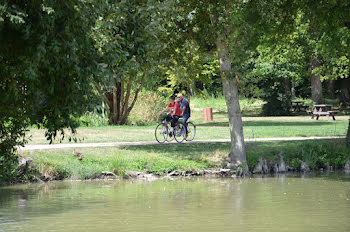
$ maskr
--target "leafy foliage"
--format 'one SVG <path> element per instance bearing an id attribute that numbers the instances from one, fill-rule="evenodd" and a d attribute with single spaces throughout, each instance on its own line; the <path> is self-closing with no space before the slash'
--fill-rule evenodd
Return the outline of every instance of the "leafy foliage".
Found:
<path id="1" fill-rule="evenodd" d="M 54 138 L 59 130 L 64 138 L 64 132 L 61 128 L 68 127 L 74 132 L 77 125 L 71 116 L 80 116 L 90 105 L 89 96 L 93 94 L 90 87 L 90 76 L 96 69 L 95 54 L 92 48 L 91 40 L 87 35 L 95 16 L 91 2 L 87 2 L 71 0 L 65 1 L 48 1 L 40 0 L 27 2 L 8 0 L 1 7 L 0 30 L 0 98 L 1 110 L 0 116 L 1 134 L 1 178 L 10 179 L 8 172 L 17 160 L 14 155 L 15 145 L 23 145 L 25 128 L 31 123 L 47 128 L 46 136 L 50 140 Z"/>
<path id="2" fill-rule="evenodd" d="M 159 30 L 155 21 L 152 17 L 154 14 L 152 2 L 148 3 L 140 1 L 115 1 L 102 5 L 99 9 L 100 16 L 97 19 L 90 37 L 95 41 L 95 48 L 98 54 L 100 72 L 96 75 L 100 77 L 93 83 L 100 95 L 107 104 L 110 114 L 109 124 L 124 124 L 137 99 L 137 97 L 144 80 L 149 78 L 158 54 L 159 46 L 157 35 Z"/>

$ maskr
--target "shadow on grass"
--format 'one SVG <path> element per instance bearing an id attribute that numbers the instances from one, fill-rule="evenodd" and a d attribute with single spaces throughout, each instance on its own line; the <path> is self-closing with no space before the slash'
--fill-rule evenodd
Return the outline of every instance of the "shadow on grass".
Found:
<path id="1" fill-rule="evenodd" d="M 247 111 L 242 111 L 242 116 L 245 117 L 261 117 L 261 116 L 260 112 L 255 111 L 251 111 L 245 110 Z M 219 111 L 217 112 L 213 112 L 213 116 L 215 119 L 215 116 L 223 116 L 227 117 L 228 115 L 227 111 Z"/>
<path id="2" fill-rule="evenodd" d="M 260 156 L 268 158 L 275 157 L 276 159 L 278 154 L 282 151 L 287 160 L 297 157 L 301 154 L 316 153 L 327 151 L 330 156 L 335 156 L 339 153 L 347 152 L 349 149 L 345 147 L 343 139 L 335 139 L 333 140 L 318 140 L 296 141 L 286 141 L 246 142 L 246 151 L 248 160 L 254 156 L 256 160 Z M 130 151 L 143 151 L 149 153 L 157 153 L 169 156 L 175 156 L 181 158 L 186 158 L 197 157 L 201 155 L 217 153 L 228 155 L 230 149 L 231 143 L 227 142 L 205 143 L 192 143 L 191 142 L 182 144 L 176 143 L 169 143 L 152 145 L 132 146 L 123 146 L 119 149 Z"/>
<path id="3" fill-rule="evenodd" d="M 120 146 L 119 148 L 123 150 L 134 151 L 144 151 L 150 153 L 158 153 L 170 155 L 175 155 L 179 157 L 186 157 L 199 154 L 208 153 L 223 152 L 228 154 L 230 150 L 231 144 L 230 142 L 223 142 L 201 143 L 194 143 L 188 142 L 186 143 L 168 143 L 151 145 L 129 146 Z M 246 142 L 246 148 L 247 154 L 251 153 L 251 152 L 264 154 L 265 153 L 269 156 L 272 154 L 278 154 L 282 150 L 297 150 L 302 149 L 301 145 L 307 147 L 311 144 L 315 143 L 317 141 L 270 141 L 262 142 L 255 141 L 251 142 Z M 324 140 L 318 140 L 317 143 L 320 143 Z"/>
<path id="4" fill-rule="evenodd" d="M 187 157 L 192 155 L 196 155 L 204 153 L 211 153 L 220 151 L 221 152 L 227 152 L 228 154 L 231 144 L 227 142 L 207 143 L 194 143 L 188 142 L 190 143 L 169 143 L 152 145 L 130 146 L 121 146 L 120 149 L 132 151 L 143 151 L 155 153 L 159 153 L 169 155 L 175 155 L 179 157 Z"/>
<path id="5" fill-rule="evenodd" d="M 310 122 L 300 121 L 301 122 L 295 121 L 296 122 L 290 121 L 286 122 L 276 121 L 245 121 L 243 122 L 243 126 L 250 126 L 254 127 L 265 126 L 287 126 L 285 127 L 292 126 L 313 126 L 317 127 L 325 125 L 330 125 L 335 122 L 331 121 L 311 121 L 310 119 Z M 228 127 L 230 123 L 226 122 L 209 122 L 207 123 L 196 123 L 197 126 L 204 127 Z"/>

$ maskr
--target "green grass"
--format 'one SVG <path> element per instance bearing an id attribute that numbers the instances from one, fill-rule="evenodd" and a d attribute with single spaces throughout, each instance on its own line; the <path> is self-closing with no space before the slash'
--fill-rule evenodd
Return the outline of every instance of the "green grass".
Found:
<path id="1" fill-rule="evenodd" d="M 336 169 L 343 168 L 345 163 L 350 157 L 350 148 L 346 146 L 345 139 L 339 139 L 335 140 L 327 140 L 289 141 L 267 142 L 259 142 L 249 143 L 247 146 L 247 158 L 250 169 L 252 170 L 258 162 L 259 157 L 266 158 L 264 159 L 278 161 L 278 153 L 283 152 L 284 159 L 289 166 L 299 169 L 300 165 L 299 160 L 305 161 L 309 166 L 312 169 L 318 170 L 320 168 L 325 168 L 327 162 Z"/>
<path id="2" fill-rule="evenodd" d="M 206 99 L 198 98 L 191 98 L 191 108 L 199 109 L 206 108 L 213 108 L 214 113 L 215 112 L 226 112 L 227 110 L 226 103 L 224 97 L 215 98 L 211 97 Z M 261 107 L 265 102 L 261 100 L 257 99 L 252 99 L 242 98 L 244 99 L 240 99 L 240 105 L 241 109 L 243 112 L 243 114 L 250 113 L 254 113 L 256 114 L 261 112 Z"/>
<path id="3" fill-rule="evenodd" d="M 83 154 L 84 158 L 80 162 L 72 153 L 73 149 L 62 149 L 42 151 L 26 151 L 25 155 L 34 158 L 34 168 L 35 172 L 42 176 L 49 176 L 54 179 L 63 179 L 67 178 L 76 179 L 87 179 L 99 177 L 102 171 L 111 171 L 115 168 L 119 175 L 123 176 L 126 171 L 139 171 L 143 172 L 147 169 L 149 172 L 161 175 L 174 171 L 200 171 L 206 168 L 219 167 L 222 165 L 222 161 L 227 157 L 230 147 L 230 143 L 204 143 L 200 144 L 190 143 L 185 144 L 149 145 L 116 147 L 82 148 L 78 150 Z M 303 160 L 307 162 L 311 168 L 317 169 L 325 166 L 326 162 L 336 168 L 342 168 L 349 156 L 350 149 L 346 147 L 344 140 L 319 140 L 315 141 L 294 141 L 272 142 L 251 142 L 246 145 L 248 164 L 252 171 L 260 156 L 268 160 L 277 160 L 277 154 L 282 151 L 286 163 L 292 166 L 298 165 L 299 160 Z"/>
<path id="4" fill-rule="evenodd" d="M 243 118 L 243 129 L 245 138 L 295 137 L 326 136 L 341 136 L 346 134 L 349 116 L 342 114 L 336 115 L 336 121 L 331 120 L 329 122 L 325 116 L 321 116 L 319 120 L 311 120 L 309 115 L 305 115 L 282 117 L 260 117 L 259 113 L 264 102 L 256 99 L 241 99 L 240 102 Z M 228 118 L 226 110 L 226 105 L 224 97 L 203 99 L 191 97 L 191 104 L 192 114 L 190 120 L 197 125 L 197 131 L 196 140 L 225 139 L 230 139 Z M 144 126 L 110 126 L 88 127 L 81 127 L 77 129 L 77 135 L 78 141 L 83 143 L 100 142 L 127 142 L 150 141 L 155 141 L 154 134 L 154 130 L 156 126 L 156 121 L 152 125 Z M 30 140 L 29 144 L 49 144 L 44 135 L 46 130 L 40 130 L 33 128 L 29 131 Z M 213 121 L 209 122 L 203 121 L 203 108 L 213 107 Z M 69 133 L 67 133 L 64 143 L 68 142 Z M 310 99 L 297 99 L 307 101 Z M 145 113 L 140 112 L 144 118 Z M 59 143 L 58 139 L 53 143 Z"/>
<path id="5" fill-rule="evenodd" d="M 53 179 L 62 179 L 66 178 L 79 179 L 86 179 L 98 177 L 102 171 L 112 171 L 116 169 L 118 174 L 122 176 L 128 171 L 139 171 L 144 172 L 146 168 L 152 173 L 161 175 L 173 171 L 194 171 L 203 169 L 211 166 L 208 162 L 201 160 L 197 157 L 183 157 L 174 155 L 177 151 L 171 148 L 171 155 L 168 153 L 160 153 L 152 147 L 147 147 L 147 149 L 141 149 L 136 151 L 135 148 L 130 146 L 130 147 L 117 148 L 113 147 L 107 148 L 91 148 L 79 149 L 79 152 L 83 153 L 83 158 L 80 162 L 76 157 L 72 155 L 72 149 L 44 151 L 36 151 L 26 152 L 26 156 L 31 156 L 34 160 L 34 168 L 40 175 L 53 177 Z"/>
<path id="6" fill-rule="evenodd" d="M 336 121 L 330 120 L 329 122 L 326 117 L 321 117 L 318 121 L 310 119 L 310 116 L 292 116 L 288 117 L 243 117 L 243 129 L 245 138 L 251 138 L 293 137 L 328 136 L 342 136 L 346 134 L 349 116 L 336 116 Z M 126 142 L 149 141 L 155 141 L 154 135 L 154 131 L 156 124 L 149 126 L 116 126 L 94 127 L 79 127 L 77 137 L 80 138 L 82 143 L 101 142 Z M 192 115 L 191 120 L 197 125 L 196 140 L 225 139 L 230 139 L 229 125 L 227 115 L 225 112 L 217 112 L 213 114 L 213 122 L 207 122 L 203 121 L 203 111 L 194 111 Z M 32 128 L 29 133 L 31 137 L 29 144 L 49 144 L 45 137 L 45 131 Z M 67 138 L 62 142 L 68 143 Z M 56 139 L 55 143 L 60 142 Z"/>

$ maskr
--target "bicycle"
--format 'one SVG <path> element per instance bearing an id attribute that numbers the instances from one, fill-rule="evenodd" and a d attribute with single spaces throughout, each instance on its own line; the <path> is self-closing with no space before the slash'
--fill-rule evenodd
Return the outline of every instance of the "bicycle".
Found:
<path id="1" fill-rule="evenodd" d="M 160 123 L 158 124 L 155 130 L 155 137 L 158 143 L 163 143 L 166 141 L 171 142 L 174 138 L 178 143 L 182 143 L 186 138 L 186 132 L 184 124 L 181 122 L 177 122 L 175 126 L 170 128 L 169 128 L 168 124 L 169 122 L 165 119 Z"/>
<path id="2" fill-rule="evenodd" d="M 196 130 L 196 126 L 195 124 L 191 122 L 187 122 L 187 135 L 185 139 L 187 140 L 185 141 L 191 141 L 195 138 Z"/>

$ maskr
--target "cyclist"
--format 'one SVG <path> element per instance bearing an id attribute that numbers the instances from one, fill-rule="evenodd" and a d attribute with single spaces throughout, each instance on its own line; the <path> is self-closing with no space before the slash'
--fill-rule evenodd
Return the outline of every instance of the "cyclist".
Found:
<path id="1" fill-rule="evenodd" d="M 160 115 L 169 109 L 170 109 L 170 113 L 166 115 L 165 119 L 168 121 L 171 121 L 171 127 L 174 127 L 176 124 L 178 120 L 181 115 L 181 111 L 179 105 L 179 103 L 175 101 L 175 97 L 173 96 L 172 96 L 169 98 L 170 102 L 160 113 Z M 171 137 L 171 134 L 170 135 Z"/>
<path id="2" fill-rule="evenodd" d="M 186 138 L 188 133 L 187 128 L 187 122 L 191 115 L 191 111 L 189 103 L 183 96 L 180 92 L 177 96 L 179 105 L 180 105 L 181 116 L 183 117 L 183 123 L 185 127 L 186 131 Z"/>

